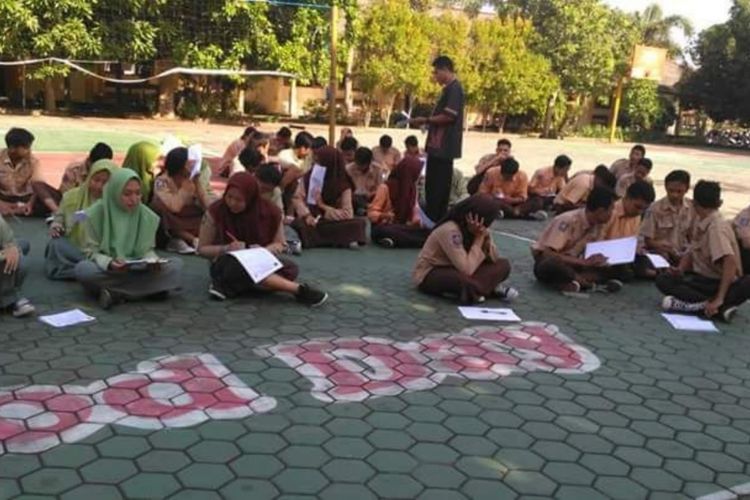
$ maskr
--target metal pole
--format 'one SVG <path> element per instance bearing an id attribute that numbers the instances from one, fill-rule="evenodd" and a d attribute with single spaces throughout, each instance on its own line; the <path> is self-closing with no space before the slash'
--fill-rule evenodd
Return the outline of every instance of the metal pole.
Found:
<path id="1" fill-rule="evenodd" d="M 609 142 L 613 143 L 615 139 L 618 117 L 622 98 L 623 88 L 624 76 L 619 79 L 616 91 L 612 117 L 611 116 L 610 135 Z"/>
<path id="2" fill-rule="evenodd" d="M 335 0 L 332 0 L 330 14 L 330 32 L 331 36 L 330 45 L 330 59 L 329 104 L 329 144 L 335 144 L 336 138 L 336 111 L 337 89 L 337 8 Z"/>

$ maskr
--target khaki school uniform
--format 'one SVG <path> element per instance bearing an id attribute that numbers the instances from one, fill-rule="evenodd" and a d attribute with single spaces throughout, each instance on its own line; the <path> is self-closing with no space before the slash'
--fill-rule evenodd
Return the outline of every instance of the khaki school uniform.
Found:
<path id="1" fill-rule="evenodd" d="M 562 190 L 566 183 L 565 177 L 555 176 L 555 175 L 553 166 L 543 168 L 537 169 L 533 175 L 528 187 L 528 191 L 529 195 L 544 196 L 554 196 Z"/>
<path id="2" fill-rule="evenodd" d="M 401 152 L 395 146 L 385 150 L 379 146 L 377 146 L 372 149 L 374 163 L 375 162 L 379 164 L 388 171 L 390 171 L 401 161 L 402 157 Z"/>
<path id="3" fill-rule="evenodd" d="M 354 163 L 350 163 L 346 167 L 347 172 L 352 180 L 355 188 L 354 195 L 365 196 L 370 200 L 374 196 L 376 191 L 383 181 L 383 170 L 380 165 L 373 162 L 365 172 Z"/>
<path id="4" fill-rule="evenodd" d="M 629 158 L 625 158 L 615 161 L 610 167 L 610 171 L 619 181 L 619 178 L 625 175 L 633 172 L 634 168 L 631 164 Z"/>
<path id="5" fill-rule="evenodd" d="M 738 243 L 731 224 L 723 218 L 719 212 L 716 211 L 704 219 L 697 221 L 693 235 L 693 242 L 691 246 L 692 266 L 694 272 L 702 276 L 720 280 L 722 272 L 722 266 L 718 261 L 724 257 L 730 256 L 736 259 L 737 267 L 737 277 L 742 276 L 743 272 Z"/>
<path id="6" fill-rule="evenodd" d="M 479 174 L 484 172 L 492 167 L 499 166 L 501 162 L 498 158 L 497 154 L 493 153 L 482 156 L 479 161 L 475 167 L 475 173 Z"/>
<path id="7" fill-rule="evenodd" d="M 0 201 L 26 201 L 33 195 L 33 189 L 32 182 L 35 181 L 39 170 L 39 162 L 36 157 L 30 156 L 14 165 L 8 154 L 7 149 L 3 149 L 0 153 Z"/>
<path id="8" fill-rule="evenodd" d="M 70 163 L 65 169 L 59 189 L 60 193 L 64 193 L 83 184 L 88 174 L 88 165 L 86 160 L 81 160 Z"/>
<path id="9" fill-rule="evenodd" d="M 605 228 L 604 235 L 604 240 L 624 238 L 638 235 L 640 230 L 641 216 L 629 216 L 625 214 L 623 200 L 618 200 L 615 204 L 611 217 Z"/>
<path id="10" fill-rule="evenodd" d="M 624 197 L 627 193 L 627 189 L 638 180 L 634 173 L 628 173 L 619 178 L 617 182 L 615 190 L 616 194 L 620 197 Z M 653 184 L 653 180 L 649 177 L 645 177 L 644 181 L 650 183 L 648 184 Z"/>
<path id="11" fill-rule="evenodd" d="M 676 253 L 683 253 L 688 247 L 696 217 L 691 200 L 685 198 L 680 206 L 675 207 L 670 203 L 668 198 L 664 197 L 651 205 L 644 215 L 640 232 L 641 236 L 649 239 L 653 243 L 661 245 L 668 244 Z"/>
<path id="12" fill-rule="evenodd" d="M 591 225 L 586 216 L 585 208 L 581 208 L 556 216 L 532 246 L 532 253 L 538 258 L 544 250 L 551 250 L 557 253 L 573 257 L 581 257 L 584 253 L 585 248 L 588 243 L 603 240 L 605 225 Z"/>
<path id="13" fill-rule="evenodd" d="M 197 237 L 204 210 L 200 203 L 195 183 L 190 180 L 186 180 L 178 187 L 174 180 L 166 174 L 161 174 L 154 181 L 154 196 L 150 207 L 160 216 L 162 227 L 169 235 L 173 237 L 182 232 L 187 232 Z"/>
<path id="14" fill-rule="evenodd" d="M 295 167 L 299 169 L 305 174 L 312 166 L 313 160 L 313 156 L 310 152 L 305 158 L 299 158 L 294 149 L 290 148 L 291 149 L 285 149 L 279 152 L 278 156 L 278 160 L 283 170 L 287 170 L 288 168 Z"/>
<path id="15" fill-rule="evenodd" d="M 234 173 L 244 170 L 237 159 L 240 154 L 247 145 L 244 139 L 239 138 L 230 143 L 220 161 L 220 172 L 227 172 Z"/>
<path id="16" fill-rule="evenodd" d="M 560 191 L 554 201 L 555 205 L 560 205 L 571 204 L 576 205 L 585 203 L 590 193 L 594 187 L 594 175 L 589 173 L 582 173 L 573 177 Z"/>
<path id="17" fill-rule="evenodd" d="M 737 238 L 744 249 L 750 250 L 750 207 L 747 207 L 738 214 L 733 221 L 733 225 Z"/>
<path id="18" fill-rule="evenodd" d="M 528 197 L 528 177 L 525 172 L 519 170 L 510 180 L 506 180 L 501 173 L 501 167 L 492 167 L 486 172 L 485 177 L 479 189 L 479 194 L 487 194 L 499 198 L 519 198 L 525 201 Z"/>

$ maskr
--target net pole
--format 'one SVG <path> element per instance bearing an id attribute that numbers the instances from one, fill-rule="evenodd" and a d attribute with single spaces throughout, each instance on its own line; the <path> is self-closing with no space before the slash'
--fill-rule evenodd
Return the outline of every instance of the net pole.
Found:
<path id="1" fill-rule="evenodd" d="M 331 0 L 330 19 L 330 31 L 331 35 L 330 46 L 330 76 L 329 87 L 330 91 L 329 108 L 329 144 L 335 144 L 336 138 L 336 112 L 337 90 L 337 7 L 334 0 Z"/>

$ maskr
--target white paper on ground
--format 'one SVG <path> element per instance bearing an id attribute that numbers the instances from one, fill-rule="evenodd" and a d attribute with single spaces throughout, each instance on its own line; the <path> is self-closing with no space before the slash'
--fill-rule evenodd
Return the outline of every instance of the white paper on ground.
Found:
<path id="1" fill-rule="evenodd" d="M 152 257 L 147 259 L 133 259 L 125 260 L 125 264 L 128 266 L 134 266 L 150 264 L 164 264 L 169 262 L 169 259 L 161 258 L 153 259 Z"/>
<path id="2" fill-rule="evenodd" d="M 194 178 L 200 175 L 202 164 L 202 146 L 199 144 L 193 144 L 188 149 L 188 162 L 192 163 L 191 174 L 191 178 Z"/>
<path id="3" fill-rule="evenodd" d="M 317 205 L 317 196 L 322 190 L 326 173 L 326 167 L 316 164 L 312 168 L 307 194 L 307 204 L 315 206 Z"/>
<path id="4" fill-rule="evenodd" d="M 88 315 L 79 309 L 75 309 L 50 315 L 40 316 L 39 319 L 43 322 L 54 327 L 60 328 L 88 322 L 95 321 L 96 318 Z"/>
<path id="5" fill-rule="evenodd" d="M 465 307 L 459 307 L 459 310 L 466 319 L 494 321 L 505 321 L 514 322 L 521 321 L 521 318 L 516 315 L 512 309 L 504 308 Z"/>
<path id="6" fill-rule="evenodd" d="M 711 332 L 720 332 L 718 330 L 712 321 L 700 318 L 692 315 L 674 314 L 663 313 L 662 316 L 670 323 L 672 327 L 678 330 Z"/>
<path id="7" fill-rule="evenodd" d="M 629 237 L 627 238 L 616 239 L 587 243 L 585 251 L 585 259 L 597 254 L 601 254 L 608 258 L 607 264 L 612 265 L 634 263 L 637 245 L 637 237 Z"/>
<path id="8" fill-rule="evenodd" d="M 236 258 L 251 278 L 255 284 L 262 282 L 269 276 L 282 268 L 282 264 L 271 252 L 264 248 L 260 247 L 230 252 L 229 254 Z"/>
<path id="9" fill-rule="evenodd" d="M 658 254 L 646 253 L 646 256 L 652 264 L 654 268 L 659 269 L 669 268 L 670 266 L 669 262 L 665 258 Z"/>

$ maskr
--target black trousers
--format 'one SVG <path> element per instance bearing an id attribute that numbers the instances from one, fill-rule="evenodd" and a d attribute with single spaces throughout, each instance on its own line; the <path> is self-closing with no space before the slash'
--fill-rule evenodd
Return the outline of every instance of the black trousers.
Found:
<path id="1" fill-rule="evenodd" d="M 584 278 L 593 283 L 603 283 L 610 279 L 618 279 L 622 281 L 631 281 L 633 277 L 632 266 L 627 265 L 598 268 L 577 269 L 556 256 L 543 256 L 535 259 L 535 263 L 533 271 L 536 278 L 539 282 L 556 288 L 560 288 L 570 283 L 580 277 Z"/>
<path id="2" fill-rule="evenodd" d="M 428 154 L 426 169 L 425 188 L 426 215 L 434 222 L 440 221 L 445 215 L 448 209 L 450 197 L 452 181 L 454 159 L 441 158 Z"/>
<path id="3" fill-rule="evenodd" d="M 222 255 L 212 262 L 210 266 L 210 275 L 214 285 L 221 289 L 229 298 L 231 298 L 251 293 L 264 292 L 263 288 L 255 283 L 242 266 L 237 259 L 229 255 Z M 299 268 L 293 261 L 282 258 L 278 258 L 284 267 L 274 273 L 290 281 L 295 281 L 299 273 Z"/>
<path id="4" fill-rule="evenodd" d="M 687 273 L 680 276 L 675 276 L 668 274 L 659 275 L 656 279 L 656 286 L 663 294 L 673 296 L 680 300 L 691 303 L 700 303 L 713 299 L 719 288 L 720 280 L 709 278 L 693 273 Z M 733 283 L 728 290 L 724 303 L 724 307 L 731 307 L 738 306 L 750 298 L 750 276 L 746 275 Z"/>
<path id="5" fill-rule="evenodd" d="M 744 275 L 750 275 L 750 249 L 746 249 L 742 247 L 740 242 L 740 248 L 741 258 L 743 269 Z"/>

